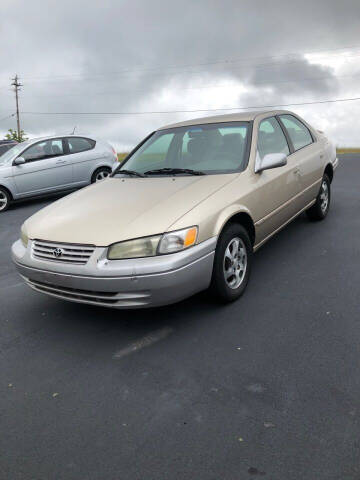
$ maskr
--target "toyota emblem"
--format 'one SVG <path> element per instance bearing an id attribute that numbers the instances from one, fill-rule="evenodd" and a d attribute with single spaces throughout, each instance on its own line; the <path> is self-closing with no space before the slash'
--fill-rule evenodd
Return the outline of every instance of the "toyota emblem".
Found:
<path id="1" fill-rule="evenodd" d="M 63 250 L 60 248 L 55 248 L 53 251 L 53 253 L 54 257 L 58 258 L 61 257 L 62 253 L 63 255 Z"/>

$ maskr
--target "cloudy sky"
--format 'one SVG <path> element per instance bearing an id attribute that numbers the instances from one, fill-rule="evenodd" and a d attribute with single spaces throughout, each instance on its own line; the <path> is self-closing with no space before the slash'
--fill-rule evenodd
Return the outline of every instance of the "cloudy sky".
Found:
<path id="1" fill-rule="evenodd" d="M 23 86 L 20 95 L 21 122 L 24 129 L 31 137 L 47 134 L 70 133 L 76 125 L 77 131 L 99 136 L 108 140 L 121 151 L 126 151 L 159 126 L 184 119 L 226 112 L 209 110 L 301 103 L 360 97 L 360 0 L 313 0 L 309 1 L 277 0 L 98 0 L 2 0 L 0 15 L 0 136 L 16 125 L 14 117 L 3 119 L 15 112 L 15 103 L 9 80 L 17 73 Z M 316 127 L 326 131 L 339 146 L 360 146 L 359 126 L 360 100 L 286 107 L 300 114 Z"/>

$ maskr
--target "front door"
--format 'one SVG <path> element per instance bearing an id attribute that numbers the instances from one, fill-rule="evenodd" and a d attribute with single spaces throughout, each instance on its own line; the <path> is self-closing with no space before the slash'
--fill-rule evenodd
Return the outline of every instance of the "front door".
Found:
<path id="1" fill-rule="evenodd" d="M 20 155 L 25 159 L 26 163 L 12 166 L 13 176 L 19 195 L 22 196 L 34 195 L 63 189 L 72 184 L 72 167 L 64 153 L 63 142 L 61 138 L 42 141 L 32 145 Z"/>
<path id="2" fill-rule="evenodd" d="M 298 197 L 300 190 L 300 179 L 299 166 L 297 161 L 291 153 L 290 147 L 282 129 L 278 121 L 274 116 L 261 121 L 258 132 L 257 149 L 257 162 L 266 155 L 272 153 L 284 153 L 288 156 L 286 165 L 281 167 L 265 170 L 257 174 L 255 178 L 259 201 L 256 207 L 257 220 L 255 224 L 257 244 L 264 240 L 278 229 L 298 212 Z"/>

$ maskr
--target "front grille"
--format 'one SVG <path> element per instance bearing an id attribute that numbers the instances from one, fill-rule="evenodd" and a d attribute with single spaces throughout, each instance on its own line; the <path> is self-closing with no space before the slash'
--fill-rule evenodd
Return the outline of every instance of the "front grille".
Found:
<path id="1" fill-rule="evenodd" d="M 95 247 L 91 245 L 81 245 L 51 242 L 40 240 L 35 240 L 32 245 L 32 253 L 35 258 L 43 260 L 48 260 L 65 263 L 69 263 L 81 265 L 85 265 L 95 250 Z"/>
<path id="2" fill-rule="evenodd" d="M 39 292 L 47 294 L 55 297 L 77 302 L 110 307 L 123 306 L 127 307 L 145 305 L 150 303 L 150 292 L 146 291 L 140 292 L 99 292 L 72 288 L 51 284 L 44 283 L 26 278 L 25 280 L 30 287 Z"/>

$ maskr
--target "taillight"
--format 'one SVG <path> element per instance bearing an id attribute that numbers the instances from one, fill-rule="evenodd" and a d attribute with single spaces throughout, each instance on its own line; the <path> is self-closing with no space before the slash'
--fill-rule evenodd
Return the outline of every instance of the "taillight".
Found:
<path id="1" fill-rule="evenodd" d="M 115 151 L 114 147 L 111 146 L 112 151 L 116 159 L 117 161 L 118 159 L 118 158 L 116 150 Z"/>

